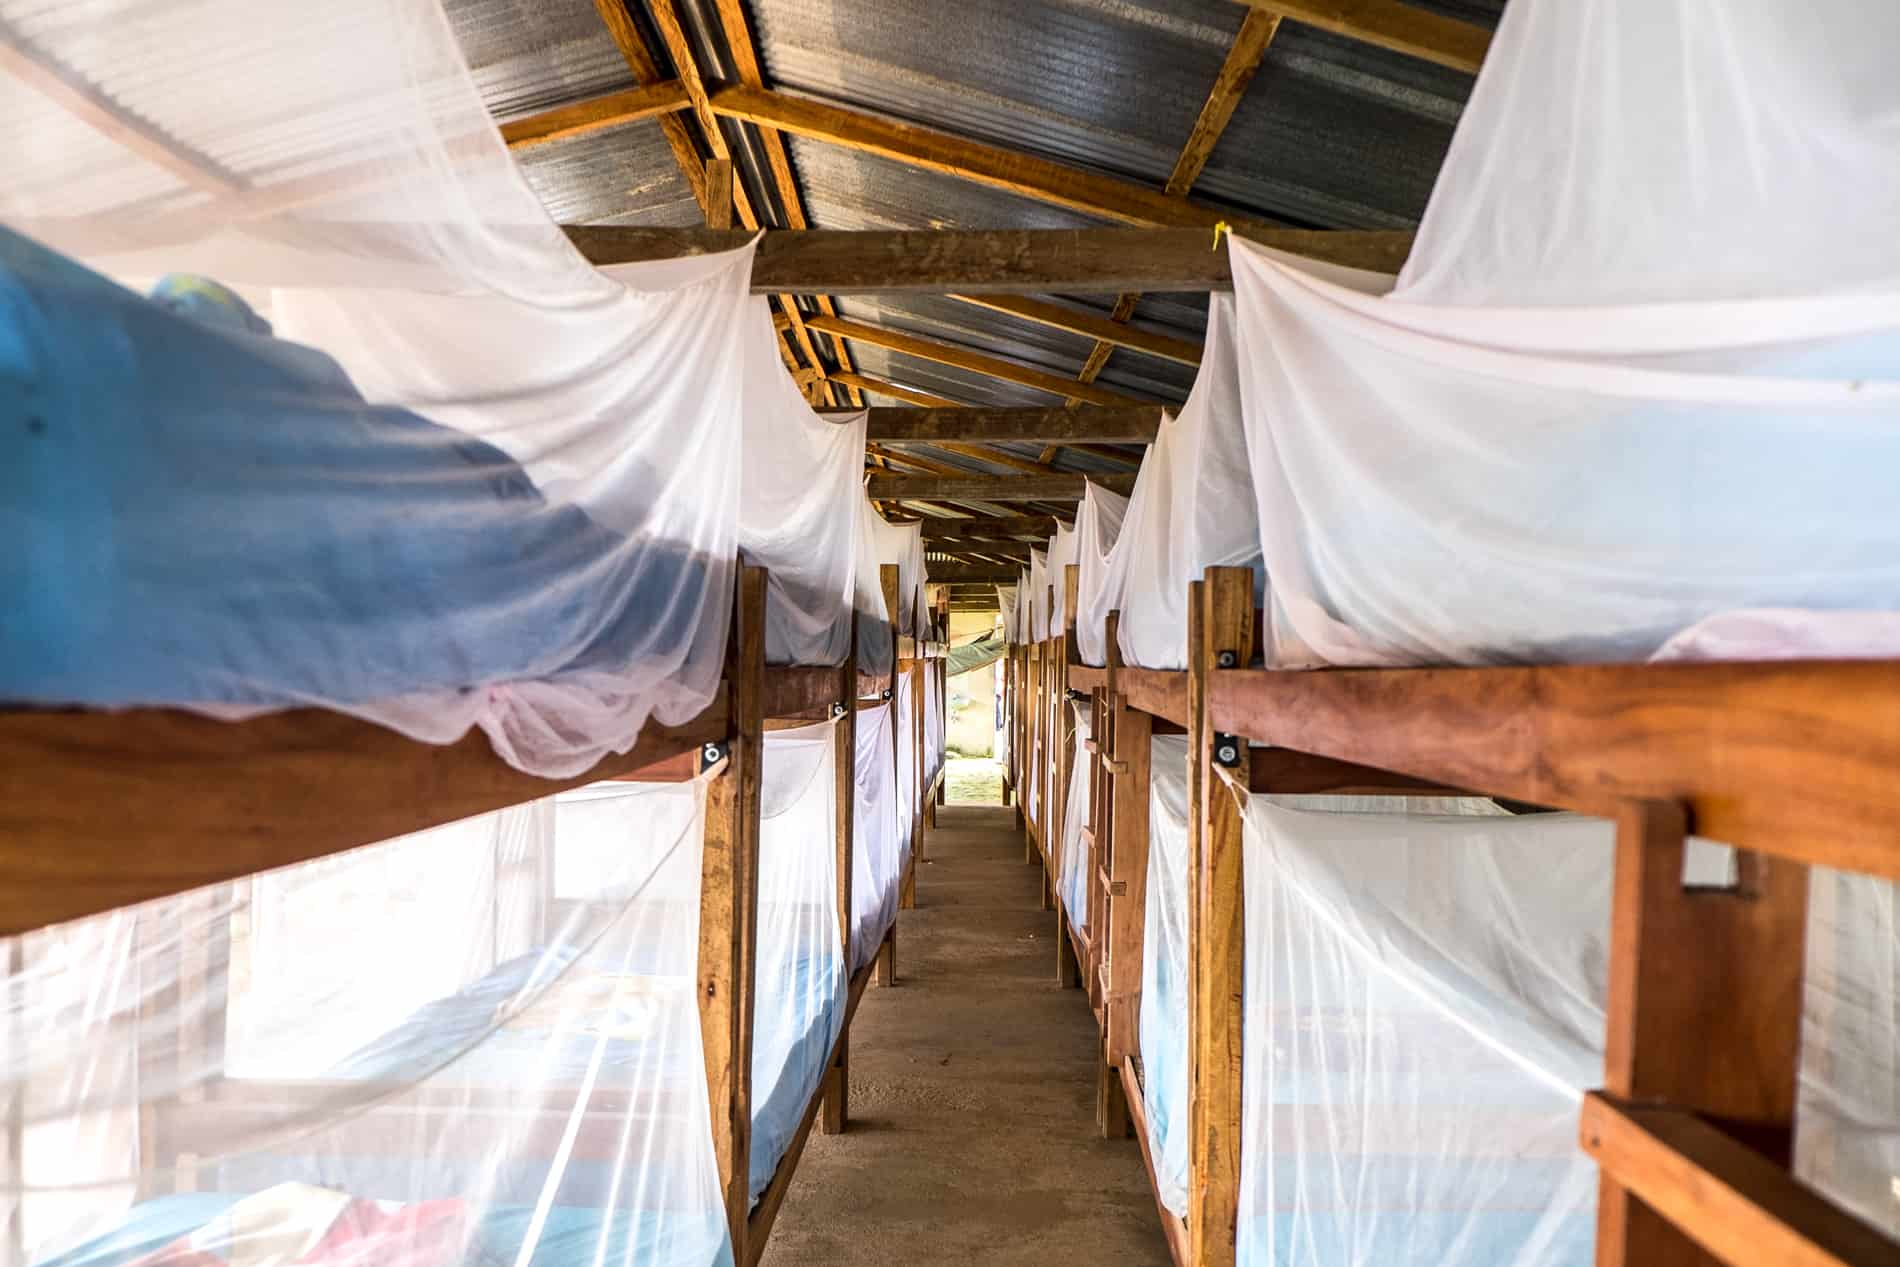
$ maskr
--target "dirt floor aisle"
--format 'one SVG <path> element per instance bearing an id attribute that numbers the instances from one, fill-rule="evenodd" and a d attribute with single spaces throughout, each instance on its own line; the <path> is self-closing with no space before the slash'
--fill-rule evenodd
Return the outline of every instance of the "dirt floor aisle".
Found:
<path id="1" fill-rule="evenodd" d="M 867 990 L 851 1032 L 851 1127 L 842 1137 L 812 1135 L 763 1256 L 766 1267 L 873 1264 L 1040 1267 L 1167 1264 L 1168 1255 L 1135 1140 L 1101 1141 L 1094 1130 L 1096 1029 L 1083 992 L 1054 984 L 1055 917 L 1038 909 L 1037 868 L 1024 864 L 1022 838 L 1004 807 L 943 807 L 918 872 L 917 909 L 900 913 L 896 988 Z"/>

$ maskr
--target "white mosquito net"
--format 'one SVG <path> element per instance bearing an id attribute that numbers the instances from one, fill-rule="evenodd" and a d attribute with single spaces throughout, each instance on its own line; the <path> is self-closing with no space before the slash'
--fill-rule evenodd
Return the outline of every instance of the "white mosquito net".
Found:
<path id="1" fill-rule="evenodd" d="M 8 1262 L 118 1267 L 166 1256 L 282 1261 L 399 1261 L 417 1267 L 482 1261 L 556 1267 L 578 1262 L 717 1264 L 731 1261 L 710 1133 L 696 994 L 703 795 L 699 785 L 603 784 L 312 862 L 14 938 L 5 943 L 3 1084 L 23 1149 L 0 1191 L 9 1219 Z"/>
<path id="2" fill-rule="evenodd" d="M 1041 641 L 1049 637 L 1049 575 L 1047 565 L 1047 549 L 1032 549 L 1027 581 L 1028 588 L 1027 611 L 1027 638 L 1032 641 Z"/>
<path id="3" fill-rule="evenodd" d="M 1089 820 L 1091 801 L 1090 758 L 1081 747 L 1092 735 L 1090 712 L 1084 705 L 1071 701 L 1066 705 L 1070 715 L 1075 753 L 1064 804 L 1061 848 L 1059 853 L 1057 890 L 1071 925 L 1085 933 L 1088 928 L 1089 856 L 1082 837 Z"/>
<path id="4" fill-rule="evenodd" d="M 41 704 L 174 705 L 228 716 L 306 704 L 346 711 L 439 743 L 480 725 L 505 759 L 533 773 L 571 774 L 632 743 L 648 715 L 681 723 L 710 701 L 721 666 L 736 536 L 749 251 L 595 271 L 570 247 L 516 171 L 433 0 L 354 0 L 291 9 L 212 0 L 70 6 L 3 0 L 0 37 L 12 73 L 0 77 L 0 295 L 16 390 L 0 394 L 0 531 L 23 546 L 0 556 L 0 700 Z"/>
<path id="5" fill-rule="evenodd" d="M 896 676 L 892 702 L 893 708 L 898 827 L 907 863 L 914 830 L 920 810 L 917 729 L 920 722 L 920 711 L 910 672 L 901 672 Z"/>
<path id="6" fill-rule="evenodd" d="M 1130 499 L 1090 483 L 1085 484 L 1084 497 L 1077 510 L 1074 553 L 1078 569 L 1077 610 L 1074 617 L 1077 651 L 1084 664 L 1099 666 L 1106 663 L 1106 619 L 1113 607 L 1109 583 L 1111 574 L 1110 557 L 1130 506 Z"/>
<path id="7" fill-rule="evenodd" d="M 1755 656 L 1841 652 L 1847 642 L 1827 632 L 1835 613 L 1900 609 L 1900 515 L 1885 478 L 1900 462 L 1900 253 L 1884 226 L 1900 195 L 1900 83 L 1887 70 L 1900 12 L 1842 0 L 1795 8 L 1757 0 L 1713 8 L 1697 0 L 1590 0 L 1510 6 L 1484 65 L 1400 285 L 1301 263 L 1231 239 L 1241 344 L 1240 388 L 1271 595 L 1267 663 L 1281 666 L 1641 659 L 1703 619 L 1781 608 L 1742 649 Z M 1900 649 L 1900 621 L 1856 622 L 1860 654 Z"/>
<path id="8" fill-rule="evenodd" d="M 850 971 L 854 974 L 870 962 L 896 915 L 904 852 L 899 833 L 899 815 L 891 704 L 887 702 L 859 711 L 856 720 L 856 747 L 852 905 L 853 909 Z"/>
<path id="9" fill-rule="evenodd" d="M 765 733 L 760 801 L 757 946 L 752 1071 L 751 1199 L 756 1202 L 772 1179 L 823 1076 L 831 1049 L 842 1028 L 846 989 L 837 888 L 835 721 Z"/>
<path id="10" fill-rule="evenodd" d="M 1104 619 L 1108 610 L 1121 610 L 1118 640 L 1125 664 L 1146 668 L 1179 669 L 1186 667 L 1187 587 L 1210 566 L 1255 566 L 1259 563 L 1259 536 L 1249 488 L 1246 441 L 1236 364 L 1237 355 L 1232 300 L 1218 295 L 1211 298 L 1203 359 L 1190 395 L 1177 416 L 1165 419 L 1142 464 L 1094 604 Z"/>

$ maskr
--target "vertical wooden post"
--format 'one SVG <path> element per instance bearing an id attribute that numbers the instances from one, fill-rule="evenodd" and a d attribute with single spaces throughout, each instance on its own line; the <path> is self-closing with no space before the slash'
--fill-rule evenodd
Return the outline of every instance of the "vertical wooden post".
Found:
<path id="1" fill-rule="evenodd" d="M 715 1149 L 736 1262 L 745 1262 L 749 1190 L 753 992 L 756 968 L 757 868 L 763 721 L 765 571 L 743 566 L 738 577 L 733 632 L 728 643 L 727 670 L 731 715 L 725 770 L 708 785 L 703 857 L 699 946 L 699 1011 Z"/>
<path id="2" fill-rule="evenodd" d="M 915 882 L 916 870 L 924 855 L 925 833 L 925 746 L 924 739 L 925 721 L 924 676 L 926 665 L 919 646 L 920 657 L 913 660 L 910 670 L 913 722 L 907 741 L 913 745 L 912 775 L 916 783 L 913 798 L 918 810 L 911 827 L 911 851 L 913 860 L 904 888 L 901 903 L 902 909 L 913 909 L 915 905 Z"/>
<path id="3" fill-rule="evenodd" d="M 880 586 L 891 637 L 889 689 L 886 696 L 892 729 L 893 786 L 901 796 L 902 789 L 897 780 L 898 767 L 896 761 L 897 745 L 900 740 L 896 725 L 896 689 L 900 643 L 900 626 L 899 565 L 883 563 L 880 567 Z M 874 978 L 880 987 L 889 987 L 896 983 L 895 962 L 896 922 L 894 918 L 879 947 Z"/>
<path id="4" fill-rule="evenodd" d="M 1044 686 L 1042 647 L 1040 641 L 1033 641 L 1024 648 L 1026 688 L 1024 706 L 1025 755 L 1024 764 L 1025 788 L 1034 792 L 1025 791 L 1025 861 L 1032 864 L 1039 861 L 1041 822 L 1044 806 L 1041 800 L 1041 759 Z"/>
<path id="5" fill-rule="evenodd" d="M 845 978 L 852 976 L 852 918 L 856 782 L 856 724 L 858 615 L 854 610 L 851 622 L 849 649 L 840 670 L 839 693 L 834 734 L 836 854 L 840 944 Z M 848 1061 L 849 1031 L 840 1036 L 834 1058 L 825 1071 L 820 1129 L 823 1134 L 841 1134 L 848 1120 Z"/>
<path id="6" fill-rule="evenodd" d="M 712 229 L 727 230 L 732 228 L 734 204 L 733 183 L 735 179 L 731 159 L 714 158 L 708 161 L 705 168 L 708 204 L 707 211 L 707 226 Z"/>
<path id="7" fill-rule="evenodd" d="M 1210 568 L 1190 605 L 1201 611 L 1189 644 L 1189 706 L 1192 735 L 1191 821 L 1196 827 L 1189 849 L 1190 1037 L 1190 1131 L 1189 1234 L 1195 1267 L 1235 1267 L 1242 1107 L 1243 918 L 1242 812 L 1226 775 L 1244 789 L 1248 783 L 1248 748 L 1243 738 L 1215 734 L 1208 714 L 1207 695 L 1210 677 L 1221 668 L 1246 668 L 1253 653 L 1254 615 L 1252 570 L 1244 568 Z"/>
<path id="8" fill-rule="evenodd" d="M 1802 981 L 1809 878 L 1806 866 L 1755 854 L 1737 852 L 1738 884 L 1732 889 L 1684 888 L 1683 872 L 1688 826 L 1682 806 L 1667 802 L 1642 802 L 1626 807 L 1618 817 L 1606 1030 L 1606 1092 L 1617 1099 L 1690 1110 L 1784 1168 L 1790 1163 L 1802 1006 Z M 1600 1179 L 1597 1252 L 1598 1267 L 1711 1264 L 1719 1261 L 1607 1175 Z"/>
<path id="9" fill-rule="evenodd" d="M 1107 982 L 1104 1003 L 1104 1067 L 1098 1097 L 1098 1126 L 1106 1137 L 1120 1137 L 1131 1129 L 1119 1069 L 1137 1054 L 1142 975 L 1146 881 L 1149 853 L 1152 716 L 1130 708 L 1120 690 L 1119 612 L 1109 615 L 1107 654 L 1112 740 L 1109 792 L 1113 847 L 1109 857 L 1105 943 Z"/>
<path id="10" fill-rule="evenodd" d="M 1027 822 L 1024 809 L 1027 799 L 1025 772 L 1027 768 L 1026 753 L 1025 699 L 1028 691 L 1026 646 L 1021 643 L 1011 646 L 1011 762 L 1014 780 L 1014 829 L 1027 835 Z"/>

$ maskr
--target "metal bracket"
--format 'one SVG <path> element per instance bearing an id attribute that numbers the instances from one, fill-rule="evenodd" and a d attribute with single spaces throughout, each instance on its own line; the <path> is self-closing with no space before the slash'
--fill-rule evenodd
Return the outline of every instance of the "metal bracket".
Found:
<path id="1" fill-rule="evenodd" d="M 892 699 L 893 693 L 891 688 L 885 688 L 880 691 L 879 699 L 882 701 L 888 701 Z"/>
<path id="2" fill-rule="evenodd" d="M 1242 740 L 1238 736 L 1221 732 L 1214 732 L 1211 758 L 1215 764 L 1227 768 L 1237 768 L 1245 751 Z"/>
<path id="3" fill-rule="evenodd" d="M 702 745 L 700 751 L 699 772 L 704 773 L 720 763 L 728 757 L 730 750 L 729 742 L 709 742 Z"/>
<path id="4" fill-rule="evenodd" d="M 1090 694 L 1075 688 L 1066 688 L 1065 697 L 1068 701 L 1076 703 L 1089 703 L 1093 701 Z"/>
<path id="5" fill-rule="evenodd" d="M 1223 650 L 1216 653 L 1216 667 L 1222 669 L 1230 669 L 1238 667 L 1238 653 L 1233 650 Z"/>
<path id="6" fill-rule="evenodd" d="M 830 716 L 835 719 L 844 716 L 847 710 L 846 705 L 842 702 L 834 701 L 831 706 Z"/>

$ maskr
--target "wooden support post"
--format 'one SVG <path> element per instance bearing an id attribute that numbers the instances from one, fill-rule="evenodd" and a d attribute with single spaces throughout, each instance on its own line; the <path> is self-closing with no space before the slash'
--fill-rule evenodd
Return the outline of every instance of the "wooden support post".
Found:
<path id="1" fill-rule="evenodd" d="M 1235 1267 L 1242 1107 L 1243 918 L 1242 811 L 1234 789 L 1248 787 L 1248 749 L 1245 739 L 1215 733 L 1207 709 L 1208 679 L 1221 668 L 1246 668 L 1253 651 L 1254 619 L 1252 572 L 1246 568 L 1210 568 L 1190 600 L 1190 610 L 1201 613 L 1190 632 L 1188 677 L 1192 761 L 1188 891 L 1191 989 L 1189 1027 L 1190 1115 L 1188 1231 L 1195 1267 Z"/>
<path id="2" fill-rule="evenodd" d="M 1103 1062 L 1098 1074 L 1097 1125 L 1104 1138 L 1122 1138 L 1133 1128 L 1120 1068 L 1136 1056 L 1139 1014 L 1148 857 L 1149 789 L 1152 748 L 1152 720 L 1148 714 L 1130 708 L 1120 688 L 1119 611 L 1108 614 L 1105 636 L 1105 694 L 1108 740 L 1102 747 L 1105 795 L 1103 820 L 1108 827 L 1110 847 L 1104 858 L 1105 902 L 1099 941 L 1103 949 Z"/>
<path id="3" fill-rule="evenodd" d="M 914 748 L 913 772 L 918 781 L 915 797 L 919 812 L 913 825 L 913 859 L 921 861 L 925 850 L 928 777 L 926 770 L 927 750 L 925 740 L 927 717 L 926 681 L 927 663 L 921 656 L 911 666 L 911 692 L 914 722 L 912 733 Z M 906 896 L 914 906 L 914 866 L 911 892 Z"/>
<path id="4" fill-rule="evenodd" d="M 895 965 L 897 929 L 894 921 L 880 946 L 876 960 L 876 982 L 881 987 L 894 986 L 897 982 Z"/>
<path id="5" fill-rule="evenodd" d="M 732 709 L 725 770 L 708 786 L 701 886 L 698 999 L 716 1158 L 736 1260 L 744 1263 L 749 1201 L 753 995 L 756 966 L 758 828 L 762 760 L 765 579 L 763 568 L 741 568 L 726 666 Z"/>
<path id="6" fill-rule="evenodd" d="M 854 612 L 851 623 L 850 644 L 839 674 L 839 694 L 834 731 L 836 856 L 840 946 L 847 979 L 851 974 L 856 771 L 856 720 L 858 615 Z M 834 1056 L 824 1075 L 823 1106 L 819 1121 L 820 1132 L 828 1135 L 842 1133 L 848 1120 L 848 1033 L 839 1039 Z"/>
<path id="7" fill-rule="evenodd" d="M 1056 905 L 1056 979 L 1059 987 L 1066 989 L 1081 985 L 1080 965 L 1075 954 L 1071 925 L 1066 911 L 1058 901 Z"/>
<path id="8" fill-rule="evenodd" d="M 716 230 L 728 230 L 732 228 L 734 203 L 733 194 L 734 171 L 730 158 L 713 158 L 706 163 L 707 195 L 707 227 Z"/>
<path id="9" fill-rule="evenodd" d="M 1027 798 L 1026 772 L 1027 768 L 1026 753 L 1025 699 L 1028 691 L 1026 647 L 1019 643 L 1011 648 L 1011 760 L 1014 776 L 1014 799 L 1013 828 L 1027 837 L 1028 824 L 1025 813 Z"/>
<path id="10" fill-rule="evenodd" d="M 1664 1105 L 1698 1115 L 1785 1171 L 1790 1162 L 1800 1034 L 1808 885 L 1807 866 L 1746 851 L 1736 853 L 1738 883 L 1732 888 L 1684 888 L 1684 865 L 1688 826 L 1683 808 L 1674 802 L 1646 801 L 1628 805 L 1618 817 L 1611 937 L 1605 1086 L 1612 1103 Z M 1586 1126 L 1583 1143 L 1604 1166 L 1599 1188 L 1597 1261 L 1601 1267 L 1718 1263 L 1701 1244 L 1713 1243 L 1705 1228 L 1676 1226 L 1635 1193 L 1659 1178 L 1639 1164 L 1641 1153 L 1615 1155 L 1635 1168 L 1619 1174 Z"/>

